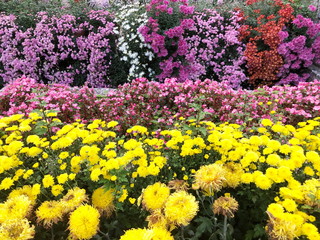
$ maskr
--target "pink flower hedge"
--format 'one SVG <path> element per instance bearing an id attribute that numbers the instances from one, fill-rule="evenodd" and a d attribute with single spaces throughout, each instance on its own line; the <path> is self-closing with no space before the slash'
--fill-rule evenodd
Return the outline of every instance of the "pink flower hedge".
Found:
<path id="1" fill-rule="evenodd" d="M 78 119 L 85 121 L 99 118 L 108 121 L 114 120 L 118 121 L 123 129 L 133 125 L 139 124 L 156 129 L 171 126 L 180 118 L 195 118 L 220 122 L 226 121 L 251 126 L 257 125 L 262 118 L 269 118 L 275 121 L 279 121 L 289 124 L 296 124 L 297 122 L 320 116 L 320 80 L 308 83 L 301 83 L 296 87 L 282 86 L 266 87 L 254 90 L 234 90 L 226 85 L 211 80 L 199 81 L 187 81 L 180 83 L 175 79 L 166 79 L 163 83 L 151 82 L 144 78 L 136 79 L 132 83 L 123 85 L 116 90 L 111 90 L 102 98 L 96 96 L 92 90 L 86 87 L 78 88 L 73 88 L 62 85 L 46 85 L 37 83 L 33 80 L 24 77 L 6 86 L 0 93 L 0 112 L 4 115 L 19 113 L 28 113 L 36 109 L 53 109 L 60 112 L 59 117 L 63 122 L 72 122 Z"/>

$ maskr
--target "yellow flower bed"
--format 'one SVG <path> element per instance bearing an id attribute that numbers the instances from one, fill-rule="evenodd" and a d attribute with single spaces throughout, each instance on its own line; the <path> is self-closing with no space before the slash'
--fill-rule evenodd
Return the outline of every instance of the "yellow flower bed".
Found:
<path id="1" fill-rule="evenodd" d="M 304 235 L 309 239 L 320 239 L 317 215 L 320 209 L 320 118 L 300 123 L 296 127 L 272 122 L 266 119 L 261 121 L 261 127 L 244 131 L 242 126 L 226 123 L 217 126 L 211 122 L 181 121 L 172 129 L 151 132 L 143 126 L 134 126 L 128 130 L 126 135 L 117 135 L 117 122 L 106 122 L 99 120 L 86 124 L 79 122 L 66 125 L 59 122 L 54 112 L 48 112 L 42 116 L 40 113 L 32 113 L 27 117 L 19 114 L 0 118 L 0 239 L 43 239 L 42 230 L 62 229 L 66 239 L 90 239 L 96 235 L 104 236 L 108 239 L 176 239 L 178 229 L 187 227 L 191 222 L 204 214 L 203 203 L 210 202 L 212 215 L 222 215 L 229 219 L 237 215 L 237 210 L 242 208 L 237 202 L 237 192 L 253 189 L 276 195 L 265 210 L 265 230 L 272 239 L 293 239 Z M 139 227 L 121 229 L 122 234 L 105 231 L 104 223 L 116 219 L 120 212 L 130 214 L 129 208 L 133 206 L 141 212 L 145 221 Z M 52 231 L 51 236 L 58 234 Z M 232 192 L 232 197 L 226 192 Z"/>

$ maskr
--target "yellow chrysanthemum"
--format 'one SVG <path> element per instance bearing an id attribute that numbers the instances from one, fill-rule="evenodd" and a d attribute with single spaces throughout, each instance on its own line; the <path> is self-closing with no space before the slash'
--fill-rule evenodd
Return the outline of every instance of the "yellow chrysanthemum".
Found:
<path id="1" fill-rule="evenodd" d="M 37 198 L 37 195 L 41 192 L 35 191 L 36 185 L 32 186 L 28 185 L 26 185 L 21 188 L 16 189 L 12 191 L 11 192 L 8 197 L 8 199 L 23 195 L 28 197 L 31 201 L 32 205 L 34 205 Z"/>
<path id="2" fill-rule="evenodd" d="M 10 189 L 10 188 L 14 183 L 13 179 L 9 177 L 4 178 L 1 182 L 0 186 L 0 190 L 4 190 L 3 189 L 5 190 Z"/>
<path id="3" fill-rule="evenodd" d="M 59 184 L 63 184 L 68 180 L 69 176 L 67 173 L 62 173 L 64 174 L 60 174 L 58 177 L 57 175 L 57 178 Z"/>
<path id="4" fill-rule="evenodd" d="M 291 221 L 284 218 L 278 218 L 274 217 L 271 213 L 267 212 L 269 216 L 269 220 L 266 229 L 270 239 L 285 240 L 292 240 L 298 236 L 296 234 L 297 230 L 297 225 L 295 224 Z"/>
<path id="5" fill-rule="evenodd" d="M 106 190 L 102 187 L 95 190 L 92 195 L 92 203 L 94 207 L 98 209 L 101 214 L 105 214 L 106 216 L 110 216 L 112 213 L 114 209 L 114 205 L 113 203 L 114 199 L 114 195 L 113 194 L 114 190 L 112 189 Z"/>
<path id="6" fill-rule="evenodd" d="M 56 184 L 58 185 L 53 185 L 51 189 L 51 193 L 55 196 L 57 196 L 61 194 L 64 189 L 62 185 Z"/>
<path id="7" fill-rule="evenodd" d="M 45 189 L 46 188 L 50 187 L 54 185 L 54 180 L 53 176 L 49 175 L 45 175 L 43 179 L 42 178 L 42 182 Z"/>
<path id="8" fill-rule="evenodd" d="M 201 166 L 200 168 L 195 174 L 194 188 L 197 189 L 201 188 L 200 189 L 204 190 L 207 194 L 212 195 L 215 191 L 219 191 L 223 186 L 226 180 L 225 176 L 226 172 L 222 165 L 218 164 L 211 164 L 209 165 Z"/>
<path id="9" fill-rule="evenodd" d="M 164 205 L 170 194 L 170 189 L 165 184 L 158 182 L 156 184 L 150 185 L 144 190 L 142 203 L 145 208 L 152 211 L 153 210 L 160 209 Z"/>
<path id="10" fill-rule="evenodd" d="M 271 187 L 273 183 L 273 181 L 266 176 L 262 174 L 258 176 L 254 179 L 254 181 L 257 187 L 261 189 L 266 190 L 270 188 L 271 188 Z"/>
<path id="11" fill-rule="evenodd" d="M 151 228 L 156 228 L 154 227 L 162 228 L 166 229 L 168 223 L 161 209 L 155 209 L 146 219 L 146 220 L 148 223 L 148 227 Z"/>
<path id="12" fill-rule="evenodd" d="M 70 189 L 66 195 L 61 199 L 61 201 L 64 206 L 64 212 L 68 212 L 72 211 L 82 204 L 87 202 L 88 201 L 88 197 L 86 194 L 86 193 L 85 189 L 81 189 L 78 187 L 77 187 L 73 189 Z"/>
<path id="13" fill-rule="evenodd" d="M 54 224 L 58 222 L 62 219 L 64 210 L 63 207 L 63 205 L 58 201 L 46 201 L 42 203 L 36 211 L 37 218 L 37 222 L 42 222 L 42 223 L 44 226 L 49 228 Z"/>
<path id="14" fill-rule="evenodd" d="M 146 238 L 148 235 L 148 229 L 143 229 L 137 228 L 139 229 L 132 229 L 125 231 L 125 234 L 120 237 L 120 240 L 146 240 L 151 238 Z"/>
<path id="15" fill-rule="evenodd" d="M 164 210 L 165 216 L 169 222 L 170 222 L 176 225 L 181 225 L 185 226 L 189 224 L 189 223 L 196 215 L 198 211 L 199 207 L 195 197 L 192 195 L 184 191 L 178 191 L 169 196 L 165 204 Z"/>
<path id="16" fill-rule="evenodd" d="M 150 230 L 152 234 L 150 240 L 174 240 L 174 239 L 170 232 L 163 228 L 154 228 L 150 229 Z"/>
<path id="17" fill-rule="evenodd" d="M 7 240 L 26 240 L 33 239 L 33 237 L 35 233 L 34 226 L 30 226 L 30 225 L 27 219 L 12 219 L 5 222 L 0 225 L 0 239 Z"/>
<path id="18" fill-rule="evenodd" d="M 100 215 L 98 210 L 91 206 L 86 204 L 79 207 L 74 211 L 71 213 L 69 221 L 69 227 L 70 233 L 74 238 L 79 239 L 91 239 L 97 233 L 99 226 L 99 219 Z"/>
<path id="19" fill-rule="evenodd" d="M 282 203 L 281 201 L 281 205 L 289 212 L 293 212 L 296 211 L 297 207 L 297 205 L 295 201 L 291 199 L 285 199 Z"/>
<path id="20" fill-rule="evenodd" d="M 226 178 L 225 184 L 229 187 L 235 188 L 239 185 L 241 181 L 241 177 L 244 173 L 244 171 L 240 164 L 232 163 L 227 163 L 225 166 L 226 171 L 225 176 L 225 180 Z"/>
<path id="21" fill-rule="evenodd" d="M 0 211 L 0 223 L 1 223 L 9 219 L 23 219 L 27 217 L 31 210 L 32 206 L 31 201 L 28 197 L 24 195 L 19 195 L 21 196 L 16 196 L 8 199 L 5 203 L 1 204 Z"/>
<path id="22" fill-rule="evenodd" d="M 143 229 L 137 228 L 139 229 L 131 229 L 126 231 L 124 235 L 121 236 L 120 240 L 174 240 L 174 239 L 171 234 L 171 233 L 166 230 L 161 228 Z"/>
<path id="23" fill-rule="evenodd" d="M 310 223 L 304 223 L 302 227 L 303 236 L 304 235 L 308 236 L 309 239 L 319 239 L 320 236 L 318 230 L 316 226 Z M 319 238 L 314 238 L 313 236 L 317 236 Z"/>

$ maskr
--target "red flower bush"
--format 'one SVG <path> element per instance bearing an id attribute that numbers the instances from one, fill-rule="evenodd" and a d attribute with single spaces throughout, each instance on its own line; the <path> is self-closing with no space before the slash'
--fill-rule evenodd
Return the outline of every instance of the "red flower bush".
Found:
<path id="1" fill-rule="evenodd" d="M 249 77 L 249 85 L 254 88 L 265 85 L 272 86 L 278 79 L 277 75 L 283 64 L 283 60 L 277 50 L 281 42 L 279 35 L 279 32 L 294 18 L 293 14 L 294 10 L 290 4 L 285 4 L 280 0 L 262 0 L 258 1 L 247 1 L 246 3 L 251 6 L 254 10 L 253 12 L 254 16 L 244 15 L 244 22 L 255 21 L 254 24 L 244 24 L 240 29 L 240 40 L 244 41 L 247 45 L 244 54 L 247 61 L 247 69 Z M 269 3 L 270 11 L 276 14 L 270 13 L 262 14 L 262 9 Z"/>

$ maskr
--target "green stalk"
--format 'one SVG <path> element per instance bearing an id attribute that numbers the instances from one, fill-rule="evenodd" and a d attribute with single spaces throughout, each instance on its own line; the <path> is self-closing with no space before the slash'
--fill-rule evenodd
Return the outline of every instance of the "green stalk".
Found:
<path id="1" fill-rule="evenodd" d="M 224 221 L 223 230 L 223 234 L 222 238 L 223 240 L 227 240 L 227 216 L 224 216 Z"/>

